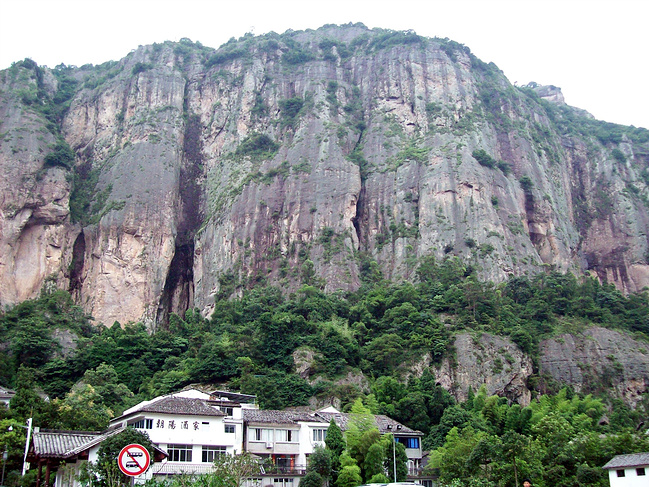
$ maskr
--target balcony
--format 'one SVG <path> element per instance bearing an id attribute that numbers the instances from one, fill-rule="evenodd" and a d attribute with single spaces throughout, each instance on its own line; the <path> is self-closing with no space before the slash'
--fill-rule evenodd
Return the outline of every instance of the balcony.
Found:
<path id="1" fill-rule="evenodd" d="M 276 476 L 280 475 L 297 476 L 304 476 L 306 473 L 307 465 L 299 465 L 287 466 L 277 465 L 269 464 L 271 465 L 264 464 L 262 467 L 262 476 Z"/>
<path id="2" fill-rule="evenodd" d="M 300 444 L 297 442 L 272 442 L 254 441 L 248 440 L 246 447 L 246 450 L 255 454 L 292 454 L 297 455 L 300 451 Z"/>

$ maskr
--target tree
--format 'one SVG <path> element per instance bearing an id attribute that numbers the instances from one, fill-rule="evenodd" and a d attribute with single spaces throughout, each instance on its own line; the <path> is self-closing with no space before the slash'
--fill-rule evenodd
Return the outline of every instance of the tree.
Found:
<path id="1" fill-rule="evenodd" d="M 63 425 L 66 429 L 90 431 L 100 431 L 105 429 L 113 416 L 113 412 L 104 404 L 102 396 L 98 393 L 94 387 L 88 384 L 81 384 L 69 392 L 62 401 L 56 399 L 54 403 L 58 408 Z"/>
<path id="2" fill-rule="evenodd" d="M 154 450 L 152 442 L 147 434 L 138 430 L 131 428 L 127 428 L 121 432 L 110 437 L 104 440 L 98 450 L 98 458 L 96 463 L 90 463 L 85 464 L 80 477 L 81 482 L 94 487 L 125 487 L 131 484 L 131 478 L 121 473 L 117 464 L 118 455 L 124 447 L 130 444 L 140 444 L 148 450 L 152 463 L 154 458 Z"/>
<path id="3" fill-rule="evenodd" d="M 356 462 L 350 455 L 345 452 L 340 457 L 341 470 L 335 483 L 336 487 L 356 487 L 362 483 L 361 471 Z"/>
<path id="4" fill-rule="evenodd" d="M 317 472 L 313 470 L 309 472 L 307 468 L 307 472 L 305 475 L 300 481 L 300 487 L 322 487 L 324 480 L 321 475 Z"/>
<path id="5" fill-rule="evenodd" d="M 309 462 L 307 468 L 307 472 L 317 472 L 321 478 L 321 481 L 325 481 L 330 477 L 332 468 L 332 453 L 331 451 L 320 446 L 316 446 L 313 451 L 313 452 L 309 457 Z"/>
<path id="6" fill-rule="evenodd" d="M 327 429 L 325 441 L 326 449 L 331 452 L 331 461 L 332 459 L 331 474 L 332 482 L 335 483 L 340 470 L 340 465 L 339 458 L 345 448 L 345 442 L 342 431 L 332 418 Z"/>
<path id="7" fill-rule="evenodd" d="M 94 369 L 87 370 L 84 374 L 83 382 L 93 387 L 100 396 L 103 403 L 115 413 L 117 411 L 121 412 L 126 401 L 134 396 L 132 391 L 124 384 L 119 381 L 119 377 L 113 366 L 105 363 L 103 363 Z"/>
<path id="8" fill-rule="evenodd" d="M 220 480 L 217 485 L 220 487 L 240 487 L 246 479 L 260 475 L 260 462 L 252 456 L 249 452 L 244 452 L 240 454 L 230 455 L 221 455 L 216 458 L 214 462 L 214 471 L 211 475 Z"/>
<path id="9" fill-rule="evenodd" d="M 369 447 L 364 457 L 363 468 L 365 481 L 368 482 L 377 475 L 384 474 L 384 448 L 378 441 Z"/>

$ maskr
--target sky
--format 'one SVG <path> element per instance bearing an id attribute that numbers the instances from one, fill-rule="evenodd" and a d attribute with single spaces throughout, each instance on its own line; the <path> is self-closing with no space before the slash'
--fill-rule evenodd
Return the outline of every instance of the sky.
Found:
<path id="1" fill-rule="evenodd" d="M 97 64 L 122 58 L 138 46 L 185 38 L 216 48 L 232 37 L 238 38 L 249 32 L 259 35 L 272 31 L 315 29 L 325 24 L 362 23 L 371 28 L 411 30 L 422 36 L 448 38 L 466 45 L 481 61 L 495 63 L 512 83 L 525 84 L 531 81 L 561 87 L 567 104 L 590 111 L 597 119 L 649 129 L 649 0 L 287 0 L 0 0 L 0 70 L 27 57 L 44 66 Z"/>

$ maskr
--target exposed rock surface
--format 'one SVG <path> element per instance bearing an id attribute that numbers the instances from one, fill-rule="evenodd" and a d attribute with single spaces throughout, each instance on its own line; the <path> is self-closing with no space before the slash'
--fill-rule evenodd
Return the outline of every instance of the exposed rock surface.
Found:
<path id="1" fill-rule="evenodd" d="M 533 373 L 533 365 L 531 359 L 521 352 L 517 346 L 505 338 L 487 334 L 483 334 L 476 336 L 466 333 L 458 334 L 454 342 L 455 354 L 455 363 L 451 363 L 450 359 L 445 359 L 441 366 L 435 368 L 436 381 L 447 390 L 453 394 L 458 401 L 465 401 L 470 387 L 475 393 L 483 384 L 486 388 L 488 395 L 499 395 L 525 406 L 530 404 L 531 392 L 527 386 L 527 380 Z"/>
<path id="2" fill-rule="evenodd" d="M 539 372 L 549 376 L 561 383 L 572 385 L 577 392 L 589 393 L 605 389 L 612 390 L 628 404 L 635 406 L 649 388 L 649 344 L 636 341 L 624 333 L 599 327 L 588 328 L 583 334 L 566 334 L 550 340 L 545 340 L 540 344 L 541 356 Z"/>
<path id="3" fill-rule="evenodd" d="M 216 294 L 227 295 L 260 282 L 276 283 L 289 292 L 304 283 L 323 284 L 327 290 L 354 289 L 360 285 L 359 251 L 377 261 L 386 277 L 396 280 L 412 278 L 418 256 L 454 254 L 479 264 L 483 278 L 499 281 L 549 266 L 576 273 L 593 272 L 627 292 L 649 285 L 649 213 L 647 207 L 649 148 L 647 142 L 597 136 L 583 121 L 592 119 L 564 104 L 558 89 L 536 92 L 513 87 L 495 66 L 482 63 L 465 47 L 447 40 L 423 39 L 411 33 L 375 32 L 358 25 L 239 39 L 215 51 L 188 41 L 141 47 L 119 62 L 68 70 L 79 84 L 59 128 L 75 155 L 73 171 L 43 163 L 55 140 L 43 116 L 25 101 L 23 91 L 31 86 L 54 100 L 58 82 L 50 70 L 17 65 L 2 73 L 0 172 L 0 305 L 11 304 L 36 295 L 47 278 L 72 291 L 76 301 L 100 323 L 143 321 L 153 330 L 171 314 L 194 306 L 209 314 Z M 82 189 L 90 196 L 85 215 L 70 217 L 70 198 L 78 203 Z M 483 149 L 492 159 L 491 167 L 478 162 L 473 153 Z M 508 385 L 494 382 L 494 390 Z"/>

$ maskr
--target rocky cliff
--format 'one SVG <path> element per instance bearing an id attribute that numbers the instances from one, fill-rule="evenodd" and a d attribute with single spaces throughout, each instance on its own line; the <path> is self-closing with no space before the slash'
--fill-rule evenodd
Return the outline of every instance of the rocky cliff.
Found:
<path id="1" fill-rule="evenodd" d="M 460 402 L 467 400 L 469 388 L 475 392 L 483 385 L 489 395 L 498 395 L 523 405 L 529 405 L 533 390 L 546 393 L 554 388 L 569 385 L 577 392 L 585 394 L 606 394 L 623 399 L 626 404 L 635 408 L 649 389 L 649 354 L 646 343 L 619 331 L 598 327 L 593 327 L 541 341 L 539 345 L 539 363 L 534 368 L 532 358 L 521 352 L 519 347 L 506 338 L 484 333 L 479 334 L 459 333 L 454 340 L 454 355 L 433 368 L 436 380 Z"/>
<path id="2" fill-rule="evenodd" d="M 628 292 L 649 285 L 649 199 L 649 132 L 600 122 L 565 104 L 559 89 L 552 87 L 513 87 L 495 65 L 482 63 L 466 47 L 451 41 L 352 25 L 232 40 L 216 51 L 187 40 L 138 48 L 120 61 L 98 66 L 43 68 L 26 61 L 1 72 L 0 145 L 0 302 L 5 306 L 35 295 L 46 281 L 71 291 L 86 311 L 105 324 L 142 320 L 152 329 L 166 322 L 168 315 L 194 306 L 209 314 L 215 295 L 227 295 L 257 283 L 275 283 L 290 291 L 307 282 L 329 290 L 358 288 L 367 262 L 375 260 L 386 277 L 396 280 L 412 278 L 419 257 L 456 255 L 477 265 L 484 279 L 500 281 L 511 275 L 534 273 L 546 266 L 579 274 L 590 272 Z"/>

